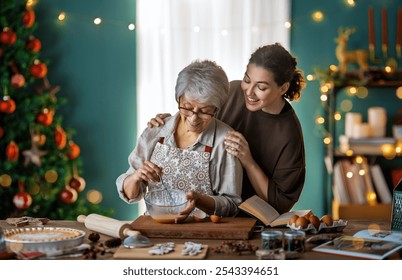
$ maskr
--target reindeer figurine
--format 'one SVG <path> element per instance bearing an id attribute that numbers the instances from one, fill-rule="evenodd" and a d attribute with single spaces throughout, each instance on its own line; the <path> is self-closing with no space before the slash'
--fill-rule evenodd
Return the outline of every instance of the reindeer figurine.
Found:
<path id="1" fill-rule="evenodd" d="M 357 63 L 362 71 L 364 72 L 368 71 L 368 57 L 369 55 L 367 50 L 361 49 L 351 50 L 347 50 L 347 44 L 350 34 L 354 33 L 357 30 L 354 28 L 346 28 L 344 31 L 342 27 L 339 27 L 338 32 L 339 37 L 335 38 L 335 42 L 338 44 L 336 48 L 336 56 L 338 60 L 340 72 L 343 76 L 347 70 L 347 64 L 353 62 Z"/>

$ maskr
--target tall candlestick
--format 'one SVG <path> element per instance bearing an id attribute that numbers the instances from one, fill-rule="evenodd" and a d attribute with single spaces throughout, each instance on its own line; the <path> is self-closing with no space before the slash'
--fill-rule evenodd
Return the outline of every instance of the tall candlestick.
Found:
<path id="1" fill-rule="evenodd" d="M 396 43 L 396 51 L 397 57 L 400 57 L 401 55 L 402 36 L 402 8 L 398 8 L 397 23 Z"/>
<path id="2" fill-rule="evenodd" d="M 388 48 L 388 42 L 387 25 L 387 13 L 386 8 L 382 8 L 382 49 L 384 58 L 387 58 Z"/>
<path id="3" fill-rule="evenodd" d="M 369 45 L 370 57 L 372 61 L 374 61 L 375 53 L 375 41 L 374 22 L 374 16 L 373 9 L 374 8 L 370 7 L 368 9 L 368 18 L 369 36 Z"/>

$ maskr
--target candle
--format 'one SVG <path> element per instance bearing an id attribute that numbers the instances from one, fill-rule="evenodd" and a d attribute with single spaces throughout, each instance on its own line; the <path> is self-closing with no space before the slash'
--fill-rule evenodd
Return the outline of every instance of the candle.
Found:
<path id="1" fill-rule="evenodd" d="M 370 7 L 368 9 L 368 21 L 369 39 L 369 46 L 370 56 L 373 61 L 374 58 L 375 45 L 375 41 L 374 22 L 374 16 L 373 9 L 374 8 Z"/>
<path id="2" fill-rule="evenodd" d="M 401 52 L 402 36 L 402 8 L 399 8 L 398 10 L 397 25 L 396 42 L 396 46 L 397 56 L 399 57 L 401 56 Z"/>
<path id="3" fill-rule="evenodd" d="M 386 56 L 388 47 L 388 42 L 387 25 L 387 13 L 386 8 L 382 8 L 382 49 L 385 56 Z"/>

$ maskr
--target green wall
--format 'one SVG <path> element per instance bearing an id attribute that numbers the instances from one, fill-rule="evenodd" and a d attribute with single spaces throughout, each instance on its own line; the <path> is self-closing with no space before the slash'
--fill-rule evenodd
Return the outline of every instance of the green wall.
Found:
<path id="1" fill-rule="evenodd" d="M 67 98 L 69 102 L 64 108 L 65 122 L 78 131 L 74 138 L 81 147 L 84 166 L 84 176 L 87 182 L 87 189 L 95 188 L 101 190 L 104 196 L 103 207 L 115 209 L 115 218 L 128 220 L 136 215 L 136 207 L 127 205 L 118 198 L 115 185 L 115 178 L 128 167 L 127 157 L 134 145 L 136 137 L 136 57 L 135 32 L 127 29 L 128 23 L 135 22 L 135 0 L 110 1 L 106 0 L 90 0 L 82 1 L 60 0 L 47 1 L 41 0 L 36 8 L 39 27 L 37 35 L 43 42 L 42 57 L 50 59 L 49 78 L 53 85 L 61 85 L 61 90 L 58 94 Z M 375 10 L 377 47 L 380 43 L 380 11 L 383 6 L 388 8 L 390 45 L 395 43 L 397 1 L 386 0 L 380 1 L 370 0 L 357 2 L 356 8 L 347 7 L 344 1 L 301 0 L 292 2 L 291 52 L 298 58 L 299 66 L 307 74 L 313 73 L 313 67 L 325 68 L 336 63 L 334 40 L 339 26 L 357 27 L 357 32 L 350 37 L 349 49 L 367 48 L 367 6 L 372 5 Z M 326 172 L 323 161 L 324 149 L 322 142 L 322 135 L 315 125 L 315 114 L 322 107 L 319 98 L 318 82 L 314 81 L 308 83 L 301 100 L 294 105 L 303 126 L 307 157 L 307 180 L 300 200 L 294 208 L 308 208 L 321 215 L 328 211 L 325 204 Z M 386 99 L 370 93 L 368 101 L 356 106 L 385 105 L 389 112 L 395 112 L 399 102 L 391 91 L 386 89 L 377 89 Z M 321 10 L 325 15 L 324 21 L 318 23 L 311 20 L 311 13 L 316 10 Z M 56 20 L 60 11 L 67 12 L 67 20 L 62 24 Z M 94 17 L 101 17 L 104 21 L 98 27 L 92 23 Z M 391 47 L 390 54 L 395 54 Z"/>
<path id="2" fill-rule="evenodd" d="M 348 45 L 348 49 L 368 49 L 368 6 L 374 7 L 375 34 L 377 50 L 376 57 L 380 59 L 381 53 L 379 48 L 381 41 L 381 7 L 387 7 L 388 21 L 389 55 L 395 57 L 395 51 L 396 17 L 398 5 L 402 8 L 401 1 L 391 0 L 375 1 L 377 0 L 356 1 L 356 6 L 352 8 L 346 5 L 346 1 L 333 1 L 305 0 L 303 1 L 292 1 L 291 51 L 298 59 L 300 68 L 304 70 L 305 74 L 314 74 L 313 67 L 326 68 L 332 64 L 338 64 L 335 54 L 336 43 L 334 39 L 338 34 L 338 27 L 356 27 L 357 32 L 351 35 Z M 323 137 L 315 122 L 316 113 L 320 112 L 322 108 L 320 99 L 319 83 L 312 80 L 304 91 L 301 101 L 293 104 L 300 118 L 303 128 L 306 146 L 307 168 L 307 180 L 301 198 L 295 207 L 312 209 L 320 215 L 331 210 L 325 202 L 326 192 L 326 171 L 323 159 L 326 152 L 322 141 Z M 369 96 L 364 100 L 352 99 L 354 106 L 352 111 L 367 112 L 367 108 L 371 106 L 383 106 L 387 108 L 389 125 L 391 122 L 402 102 L 396 98 L 395 89 L 389 88 L 369 88 Z M 322 22 L 314 22 L 311 18 L 312 13 L 319 10 L 326 16 Z M 336 104 L 348 96 L 341 93 Z M 343 121 L 336 125 L 339 132 L 343 128 Z M 401 165 L 401 160 L 397 159 L 393 164 Z M 390 124 L 387 132 L 391 136 Z M 402 62 L 399 58 L 399 70 Z M 385 64 L 379 64 L 369 66 L 380 66 Z"/>
<path id="3" fill-rule="evenodd" d="M 88 0 L 82 1 L 60 0 L 47 1 L 40 0 L 36 7 L 37 21 L 39 25 L 36 34 L 42 41 L 41 57 L 50 60 L 48 76 L 53 85 L 60 85 L 61 89 L 58 95 L 67 98 L 68 104 L 63 107 L 62 112 L 66 125 L 76 130 L 74 140 L 81 148 L 84 171 L 82 175 L 87 182 L 86 190 L 97 189 L 103 193 L 102 207 L 115 209 L 115 217 L 121 219 L 131 219 L 137 214 L 136 206 L 126 204 L 118 197 L 114 179 L 128 168 L 127 157 L 133 147 L 136 136 L 136 50 L 135 31 L 130 31 L 127 27 L 129 23 L 135 23 L 136 8 L 135 1 L 129 0 L 112 1 L 108 0 Z M 57 16 L 63 10 L 67 16 L 64 22 L 57 21 Z M 97 17 L 103 18 L 102 24 L 96 26 L 92 20 Z"/>

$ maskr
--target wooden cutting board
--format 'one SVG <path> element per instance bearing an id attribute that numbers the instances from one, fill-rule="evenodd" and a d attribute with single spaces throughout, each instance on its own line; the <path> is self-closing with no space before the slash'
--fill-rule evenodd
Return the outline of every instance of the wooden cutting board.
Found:
<path id="1" fill-rule="evenodd" d="M 183 238 L 196 239 L 220 239 L 224 240 L 233 239 L 237 239 L 246 240 L 251 238 L 257 219 L 246 217 L 225 217 L 221 219 L 219 223 L 214 223 L 209 220 L 200 222 L 194 221 L 190 218 L 183 223 L 177 224 L 164 224 L 156 222 L 149 215 L 141 215 L 136 220 L 131 223 L 132 228 L 139 231 L 144 235 L 150 238 L 174 238 L 179 239 Z"/>
<path id="2" fill-rule="evenodd" d="M 184 247 L 184 244 L 175 244 L 175 250 L 167 254 L 161 255 L 152 255 L 147 252 L 151 249 L 151 247 L 147 248 L 135 248 L 131 249 L 120 246 L 113 256 L 114 259 L 129 259 L 152 260 L 176 259 L 194 260 L 203 259 L 205 258 L 208 250 L 208 245 L 204 245 L 201 251 L 198 255 L 194 256 L 188 256 L 190 255 L 183 256 L 181 253 Z"/>

